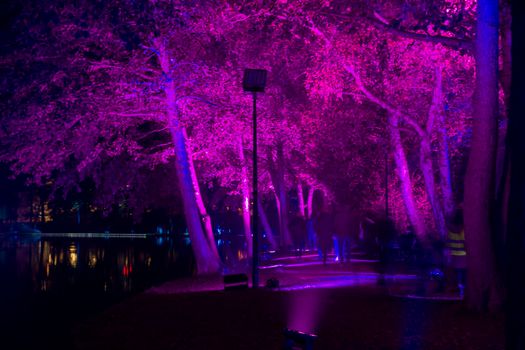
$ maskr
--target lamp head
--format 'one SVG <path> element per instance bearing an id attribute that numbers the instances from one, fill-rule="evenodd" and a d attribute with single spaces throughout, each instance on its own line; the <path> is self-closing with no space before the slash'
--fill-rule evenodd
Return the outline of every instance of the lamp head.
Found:
<path id="1" fill-rule="evenodd" d="M 264 92 L 265 87 L 267 78 L 267 71 L 264 69 L 245 69 L 243 79 L 243 90 L 249 92 Z"/>

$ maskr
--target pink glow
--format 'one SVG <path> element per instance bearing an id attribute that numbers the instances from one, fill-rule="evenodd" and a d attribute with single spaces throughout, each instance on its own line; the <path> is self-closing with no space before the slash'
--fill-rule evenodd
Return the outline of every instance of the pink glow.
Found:
<path id="1" fill-rule="evenodd" d="M 289 302 L 289 313 L 288 328 L 291 329 L 306 333 L 314 333 L 320 321 L 319 317 L 320 315 L 320 305 L 322 296 L 318 289 L 310 289 L 306 290 L 303 290 L 290 296 L 291 300 Z"/>

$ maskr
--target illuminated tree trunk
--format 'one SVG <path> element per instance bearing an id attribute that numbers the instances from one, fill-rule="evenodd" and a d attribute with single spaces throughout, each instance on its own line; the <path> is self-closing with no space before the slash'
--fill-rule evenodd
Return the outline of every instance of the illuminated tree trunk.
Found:
<path id="1" fill-rule="evenodd" d="M 286 189 L 284 175 L 284 160 L 283 145 L 281 144 L 277 146 L 277 162 L 274 161 L 272 152 L 269 152 L 268 156 L 270 176 L 273 184 L 278 212 L 279 223 L 280 243 L 281 248 L 286 248 L 292 245 L 291 238 L 288 229 L 288 223 L 287 202 Z"/>
<path id="2" fill-rule="evenodd" d="M 476 91 L 474 99 L 474 111 L 472 141 L 465 181 L 465 203 L 464 207 L 465 221 L 465 234 L 467 253 L 467 281 L 466 296 L 469 307 L 479 310 L 498 308 L 501 303 L 492 240 L 492 225 L 495 184 L 495 164 L 498 126 L 497 122 L 498 104 L 498 0 L 478 0 L 476 48 Z"/>
<path id="3" fill-rule="evenodd" d="M 424 180 L 429 201 L 431 205 L 436 228 L 442 240 L 446 239 L 447 231 L 445 223 L 445 217 L 443 210 L 442 201 L 440 200 L 435 181 L 430 140 L 436 121 L 439 125 L 440 117 L 443 113 L 442 78 L 442 74 L 441 67 L 436 67 L 435 85 L 430 109 L 426 125 L 426 133 L 420 134 L 420 167 L 423 173 Z M 447 192 L 446 185 L 442 187 L 441 195 L 444 200 L 451 193 Z M 450 169 L 443 168 L 443 164 L 438 161 L 439 165 L 440 175 Z M 442 155 L 440 150 L 438 157 L 441 160 Z"/>
<path id="4" fill-rule="evenodd" d="M 299 182 L 297 186 L 297 193 L 298 199 L 299 213 L 304 219 L 305 215 L 305 205 L 303 188 L 302 184 L 299 180 Z"/>
<path id="5" fill-rule="evenodd" d="M 431 151 L 430 144 L 428 139 L 422 139 L 420 145 L 420 167 L 423 174 L 427 194 L 433 213 L 435 225 L 441 239 L 446 239 L 447 230 L 445 225 L 445 221 L 441 204 L 437 197 L 432 164 Z"/>
<path id="6" fill-rule="evenodd" d="M 509 157 L 507 149 L 507 138 L 509 119 L 509 112 L 512 78 L 512 33 L 511 28 L 512 24 L 512 20 L 510 0 L 500 0 L 500 40 L 501 44 L 500 53 L 500 77 L 501 89 L 503 92 L 503 101 L 505 108 L 501 117 L 499 126 L 498 145 L 496 165 L 496 208 L 499 208 L 497 215 L 497 228 L 503 233 L 501 239 L 496 242 L 499 245 L 498 254 L 504 254 L 504 249 L 502 248 L 504 244 L 508 218 L 508 204 L 510 193 L 510 178 Z"/>
<path id="7" fill-rule="evenodd" d="M 208 214 L 202 198 L 196 173 L 192 155 L 189 153 L 188 157 L 190 169 L 194 191 L 196 200 L 206 237 L 211 250 L 216 259 L 220 259 L 215 241 L 215 238 L 213 232 L 211 218 Z M 186 144 L 188 139 L 185 127 L 183 128 L 183 132 Z M 190 153 L 189 151 L 186 152 Z"/>
<path id="8" fill-rule="evenodd" d="M 281 142 L 277 147 L 277 164 L 278 190 L 279 199 L 280 207 L 280 231 L 282 235 L 282 246 L 287 247 L 291 246 L 292 242 L 288 228 L 288 210 L 287 195 L 285 179 L 285 161 L 284 156 L 283 145 Z"/>
<path id="9" fill-rule="evenodd" d="M 180 187 L 183 203 L 185 217 L 196 261 L 197 269 L 197 273 L 202 274 L 218 272 L 220 264 L 219 259 L 214 253 L 204 233 L 199 212 L 189 165 L 189 157 L 185 147 L 185 138 L 183 133 L 176 120 L 170 117 L 170 130 L 174 143 L 176 162 L 176 172 Z M 168 87 L 166 88 L 168 96 L 171 89 Z"/>
<path id="10" fill-rule="evenodd" d="M 187 151 L 185 133 L 180 123 L 176 103 L 176 92 L 173 80 L 166 82 L 165 90 L 167 123 L 173 140 L 176 160 L 176 172 L 183 202 L 185 217 L 196 262 L 197 273 L 201 274 L 214 273 L 218 271 L 220 266 L 220 260 L 214 253 L 204 233 L 200 216 L 191 173 L 190 158 Z M 165 74 L 169 76 L 170 72 L 170 62 L 168 54 L 161 43 L 157 48 L 159 61 L 162 69 Z"/>
<path id="11" fill-rule="evenodd" d="M 438 158 L 437 160 L 439 172 L 439 180 L 441 193 L 443 214 L 445 218 L 450 217 L 455 209 L 455 203 L 452 185 L 448 141 L 446 129 L 443 91 L 442 82 L 442 72 L 441 67 L 436 67 L 436 85 L 434 91 L 432 102 L 432 106 L 430 111 L 432 120 L 433 120 L 432 125 L 427 125 L 427 132 L 430 138 L 434 124 L 438 140 Z"/>
<path id="12" fill-rule="evenodd" d="M 310 219 L 313 217 L 313 200 L 315 189 L 315 187 L 314 186 L 310 186 L 308 190 L 307 205 L 307 218 Z"/>
<path id="13" fill-rule="evenodd" d="M 389 118 L 389 129 L 391 140 L 393 146 L 397 172 L 400 179 L 401 187 L 401 191 L 408 217 L 416 235 L 424 240 L 425 240 L 425 227 L 422 218 L 417 209 L 414 198 L 412 188 L 412 182 L 410 178 L 410 173 L 404 149 L 402 143 L 398 123 L 400 118 L 396 115 L 391 115 Z"/>
<path id="14" fill-rule="evenodd" d="M 267 217 L 263 206 L 261 200 L 259 200 L 258 203 L 259 216 L 261 220 L 261 223 L 266 233 L 267 238 L 272 250 L 276 250 L 277 248 L 277 243 L 276 243 L 274 235 L 273 236 L 273 231 Z"/>
<path id="15" fill-rule="evenodd" d="M 406 157 L 401 138 L 399 127 L 399 119 L 402 114 L 392 106 L 376 96 L 369 90 L 365 86 L 360 76 L 351 64 L 345 64 L 344 69 L 353 76 L 358 87 L 369 100 L 375 103 L 388 112 L 389 129 L 390 137 L 394 151 L 394 157 L 396 164 L 397 172 L 400 179 L 401 191 L 402 196 L 410 223 L 412 226 L 416 235 L 424 242 L 426 241 L 425 233 L 426 233 L 423 220 L 416 206 L 412 189 L 412 182 L 410 178 L 410 173 Z M 419 125 L 406 116 L 403 117 L 405 121 L 414 127 L 418 134 L 425 134 Z"/>
<path id="16" fill-rule="evenodd" d="M 242 213 L 244 228 L 245 237 L 247 245 L 247 250 L 248 256 L 252 257 L 252 250 L 253 252 L 252 243 L 251 223 L 250 216 L 250 190 L 248 180 L 248 172 L 245 159 L 244 152 L 243 141 L 242 136 L 239 140 L 239 154 L 241 165 L 241 175 L 242 205 Z"/>
<path id="17" fill-rule="evenodd" d="M 440 184 L 444 213 L 445 217 L 450 217 L 455 209 L 455 201 L 452 187 L 450 163 L 450 159 L 448 147 L 448 139 L 445 127 L 445 123 L 444 114 L 440 112 L 438 120 L 438 130 L 439 146 L 438 161 L 440 180 Z"/>

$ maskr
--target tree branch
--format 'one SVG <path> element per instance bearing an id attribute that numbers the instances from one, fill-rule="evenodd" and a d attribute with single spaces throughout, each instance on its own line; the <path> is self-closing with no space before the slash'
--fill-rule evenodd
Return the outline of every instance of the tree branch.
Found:
<path id="1" fill-rule="evenodd" d="M 423 138 L 427 137 L 427 133 L 414 119 L 388 103 L 382 100 L 376 96 L 369 90 L 366 87 L 362 81 L 360 75 L 355 71 L 354 67 L 348 64 L 344 65 L 345 70 L 353 76 L 356 83 L 358 87 L 362 92 L 368 99 L 387 111 L 395 115 L 399 116 L 418 133 L 419 136 Z"/>
<path id="2" fill-rule="evenodd" d="M 168 127 L 164 127 L 164 128 L 152 130 L 146 133 L 147 134 L 140 135 L 142 136 L 138 138 L 138 140 L 142 140 L 154 134 L 163 132 L 164 131 L 168 130 Z"/>
<path id="3" fill-rule="evenodd" d="M 161 114 L 151 113 L 118 113 L 112 112 L 111 114 L 110 112 L 110 116 L 115 117 L 123 117 L 142 118 L 153 117 L 157 117 Z"/>
<path id="4" fill-rule="evenodd" d="M 438 35 L 434 36 L 426 34 L 417 33 L 413 32 L 408 32 L 392 26 L 387 20 L 382 17 L 378 18 L 379 15 L 374 12 L 375 17 L 373 18 L 369 16 L 365 18 L 371 23 L 371 24 L 377 28 L 385 31 L 392 34 L 406 38 L 421 41 L 436 43 L 438 43 L 451 48 L 458 49 L 464 49 L 472 52 L 474 48 L 473 42 L 470 40 L 454 38 L 455 37 L 447 37 Z"/>

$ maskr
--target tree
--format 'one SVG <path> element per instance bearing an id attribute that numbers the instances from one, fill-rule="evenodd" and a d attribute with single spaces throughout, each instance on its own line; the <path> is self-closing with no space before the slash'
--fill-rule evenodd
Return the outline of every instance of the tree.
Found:
<path id="1" fill-rule="evenodd" d="M 179 186 L 182 194 L 186 218 L 199 272 L 204 273 L 216 271 L 219 265 L 211 230 L 204 236 L 202 217 L 206 220 L 206 214 L 199 211 L 192 171 L 192 158 L 187 149 L 180 104 L 206 91 L 205 85 L 193 82 L 206 68 L 204 58 L 196 61 L 190 54 L 205 56 L 205 51 L 197 41 L 194 21 L 202 7 L 194 7 L 192 16 L 187 16 L 187 4 L 181 4 L 177 7 L 159 3 L 154 5 L 146 1 L 124 3 L 100 4 L 84 3 L 78 7 L 57 4 L 45 9 L 40 9 L 38 4 L 30 4 L 18 22 L 19 27 L 31 23 L 20 37 L 24 44 L 9 56 L 19 62 L 10 72 L 14 75 L 22 69 L 28 78 L 17 79 L 9 114 L 3 114 L 7 132 L 3 141 L 3 149 L 9 149 L 2 156 L 16 173 L 30 173 L 36 183 L 58 171 L 63 174 L 54 182 L 57 187 L 74 187 L 76 182 L 99 171 L 104 159 L 126 155 L 133 161 L 140 161 L 152 165 L 153 161 L 166 159 L 151 157 L 152 149 L 163 150 L 159 142 L 141 143 L 141 138 L 145 136 L 144 126 L 152 123 L 171 133 Z M 29 20 L 35 10 L 41 10 L 43 14 L 40 21 Z M 195 44 L 194 50 L 185 51 L 188 42 Z M 204 34 L 199 38 L 205 42 L 207 38 Z M 42 69 L 33 69 L 39 63 Z"/>
<path id="2" fill-rule="evenodd" d="M 478 18 L 476 42 L 476 90 L 474 100 L 474 116 L 471 149 L 465 181 L 465 235 L 468 252 L 467 259 L 468 276 L 467 289 L 467 301 L 470 307 L 480 310 L 487 309 L 497 309 L 501 304 L 502 300 L 492 244 L 493 234 L 492 207 L 495 196 L 495 165 L 498 128 L 498 26 L 499 17 L 498 1 L 492 0 L 478 0 Z"/>

